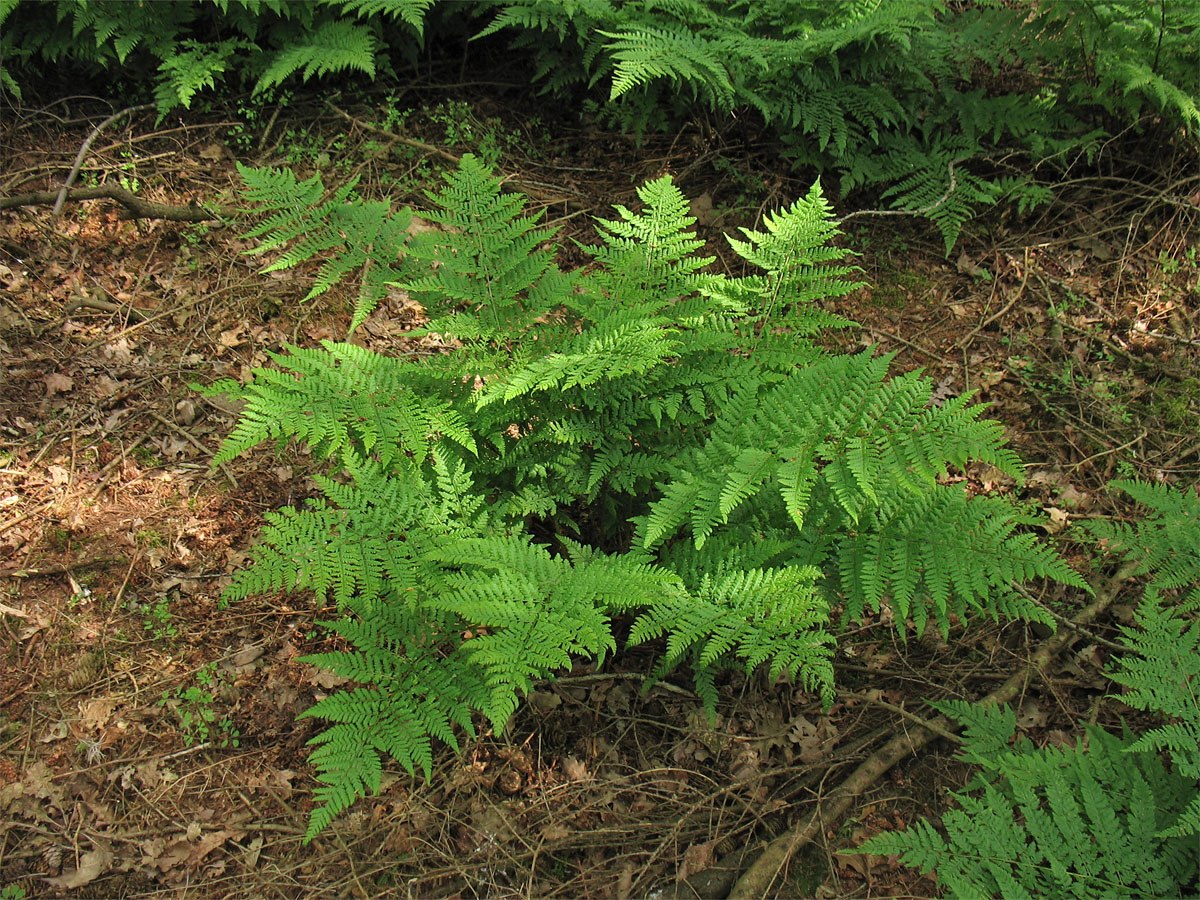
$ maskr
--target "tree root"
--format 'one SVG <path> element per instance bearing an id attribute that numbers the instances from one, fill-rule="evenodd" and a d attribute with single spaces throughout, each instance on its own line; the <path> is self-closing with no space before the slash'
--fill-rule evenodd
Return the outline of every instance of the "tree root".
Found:
<path id="1" fill-rule="evenodd" d="M 875 785 L 890 768 L 909 755 L 917 752 L 938 737 L 932 730 L 917 726 L 893 738 L 866 760 L 843 782 L 820 801 L 811 815 L 772 842 L 736 882 L 729 896 L 731 900 L 756 900 L 766 897 L 794 854 L 813 841 L 825 828 L 835 825 L 849 812 L 859 797 Z M 1008 703 L 1017 697 L 1033 674 L 1043 669 L 1055 656 L 1081 636 L 1074 629 L 1064 628 L 1045 641 L 1032 656 L 1027 665 L 979 702 L 994 704 Z M 1071 619 L 1074 624 L 1082 626 L 1091 623 L 1113 603 L 1122 585 L 1133 573 L 1136 564 L 1126 562 L 1097 594 L 1096 599 Z M 945 717 L 940 717 L 930 723 L 935 728 L 955 734 L 960 727 L 958 723 Z"/>

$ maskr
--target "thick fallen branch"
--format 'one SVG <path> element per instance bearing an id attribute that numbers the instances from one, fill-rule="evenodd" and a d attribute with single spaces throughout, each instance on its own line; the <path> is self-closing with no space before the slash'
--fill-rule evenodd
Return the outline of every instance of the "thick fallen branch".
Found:
<path id="1" fill-rule="evenodd" d="M 763 852 L 738 880 L 729 895 L 730 900 L 757 900 L 769 896 L 770 889 L 795 854 L 811 842 L 825 829 L 833 826 L 849 812 L 859 797 L 878 784 L 881 777 L 895 764 L 926 746 L 939 736 L 932 731 L 918 725 L 893 738 L 866 760 L 845 780 L 820 801 L 810 816 L 770 843 Z M 1017 697 L 1029 678 L 1080 636 L 1074 629 L 1063 628 L 1042 644 L 1029 660 L 1028 664 L 979 702 L 990 704 L 1008 703 Z M 1132 575 L 1136 565 L 1127 562 L 1097 594 L 1096 599 L 1071 619 L 1074 624 L 1084 626 L 1096 619 L 1116 598 L 1124 581 Z M 929 723 L 935 728 L 954 733 L 962 726 L 944 716 Z"/>
<path id="2" fill-rule="evenodd" d="M 184 206 L 177 206 L 146 200 L 119 186 L 110 184 L 96 187 L 72 188 L 65 191 L 65 199 L 71 201 L 82 201 L 100 199 L 111 199 L 125 207 L 120 218 L 129 219 L 152 218 L 174 221 L 195 223 L 218 220 L 223 216 L 218 212 L 213 212 L 194 203 Z M 59 190 L 30 193 L 8 197 L 0 197 L 0 210 L 28 206 L 40 206 L 56 204 L 63 192 Z"/>

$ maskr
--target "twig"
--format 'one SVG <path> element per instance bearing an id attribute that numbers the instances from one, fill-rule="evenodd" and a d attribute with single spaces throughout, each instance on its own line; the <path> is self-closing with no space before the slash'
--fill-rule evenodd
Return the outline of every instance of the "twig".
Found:
<path id="1" fill-rule="evenodd" d="M 42 206 L 62 200 L 81 201 L 99 199 L 111 199 L 123 205 L 127 209 L 121 216 L 127 219 L 152 218 L 174 221 L 195 223 L 218 220 L 222 215 L 207 210 L 194 203 L 187 206 L 176 206 L 146 200 L 117 185 L 107 184 L 95 187 L 81 188 L 65 188 L 58 191 L 45 191 L 0 198 L 0 210 L 26 206 Z"/>
<path id="2" fill-rule="evenodd" d="M 88 136 L 79 150 L 73 165 L 62 187 L 57 194 L 52 212 L 52 216 L 56 218 L 61 214 L 62 207 L 80 170 L 83 162 L 92 144 L 101 131 L 110 124 L 125 115 L 144 110 L 154 108 L 152 104 L 143 104 L 126 108 L 111 115 L 96 126 Z"/>
<path id="3" fill-rule="evenodd" d="M 1022 280 L 1012 299 L 999 310 L 978 324 L 965 336 L 956 343 L 959 347 L 965 349 L 979 332 L 1008 313 L 1021 299 L 1025 294 L 1030 272 L 1030 247 L 1024 247 L 1024 268 Z"/>
<path id="4" fill-rule="evenodd" d="M 107 567 L 115 564 L 119 560 L 112 558 L 102 558 L 70 564 L 64 564 L 41 567 L 0 570 L 0 578 L 30 578 L 45 577 L 70 573 L 76 570 Z"/>
<path id="5" fill-rule="evenodd" d="M 955 166 L 960 163 L 967 161 L 968 157 L 948 161 L 948 167 L 949 183 L 946 191 L 939 199 L 924 207 L 913 210 L 861 210 L 855 211 L 835 220 L 835 224 L 839 226 L 852 219 L 859 216 L 910 216 L 914 217 L 925 216 L 937 209 L 946 203 L 957 188 Z"/>
<path id="6" fill-rule="evenodd" d="M 156 420 L 176 433 L 208 456 L 212 456 L 212 451 L 197 439 L 182 428 L 154 411 L 150 411 L 150 415 Z M 238 488 L 238 483 L 235 477 L 224 463 L 220 463 L 218 467 L 228 479 L 234 488 Z"/>
<path id="7" fill-rule="evenodd" d="M 1051 616 L 1058 623 L 1073 630 L 1084 638 L 1118 652 L 1124 652 L 1128 649 L 1119 643 L 1108 640 L 1054 610 L 1042 602 L 1030 592 L 1019 585 L 1013 585 L 1017 592 L 1021 594 Z"/>
<path id="8" fill-rule="evenodd" d="M 818 803 L 817 808 L 803 821 L 771 842 L 760 856 L 738 880 L 730 894 L 731 900 L 757 900 L 768 895 L 773 884 L 795 853 L 810 843 L 830 825 L 843 818 L 861 795 L 878 783 L 879 779 L 898 762 L 932 742 L 938 736 L 924 726 L 899 734 L 868 758 L 843 782 Z M 1053 657 L 1078 637 L 1072 629 L 1062 629 L 1042 644 L 1023 669 L 1015 673 L 999 687 L 979 702 L 996 705 L 1012 701 L 1024 687 L 1028 678 L 1035 672 L 1044 668 Z M 1136 563 L 1126 563 L 1097 594 L 1096 599 L 1073 618 L 1075 625 L 1086 625 L 1098 617 L 1115 599 L 1122 585 L 1136 569 Z M 962 726 L 944 716 L 931 723 L 942 730 L 955 731 Z"/>
<path id="9" fill-rule="evenodd" d="M 64 310 L 64 316 L 69 317 L 74 311 L 83 308 L 112 313 L 122 313 L 131 321 L 139 323 L 147 320 L 147 314 L 131 305 L 124 306 L 90 294 L 85 294 L 75 298 Z"/>
<path id="10" fill-rule="evenodd" d="M 647 677 L 637 673 L 592 673 L 583 675 L 565 676 L 546 681 L 547 686 L 563 686 L 578 683 L 617 680 L 626 680 L 644 683 L 648 681 Z M 695 700 L 696 694 L 668 682 L 659 680 L 651 683 L 649 687 L 651 690 L 658 689 L 678 694 Z"/>
<path id="11" fill-rule="evenodd" d="M 887 710 L 907 719 L 922 728 L 930 730 L 938 736 L 955 743 L 962 743 L 962 738 L 953 732 L 939 727 L 936 721 L 926 719 L 902 707 L 883 700 L 869 693 L 850 692 L 838 691 L 838 697 L 858 700 Z"/>

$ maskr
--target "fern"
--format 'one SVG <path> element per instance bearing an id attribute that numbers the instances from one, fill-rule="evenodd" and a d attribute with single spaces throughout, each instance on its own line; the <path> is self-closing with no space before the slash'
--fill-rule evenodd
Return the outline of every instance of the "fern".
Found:
<path id="1" fill-rule="evenodd" d="M 1150 514 L 1132 526 L 1092 522 L 1088 528 L 1106 541 L 1111 551 L 1139 564 L 1137 572 L 1151 576 L 1133 624 L 1121 628 L 1127 652 L 1115 660 L 1109 676 L 1127 690 L 1116 698 L 1133 708 L 1161 717 L 1164 722 L 1137 736 L 1089 727 L 1084 740 L 1070 749 L 1036 749 L 1025 739 L 1011 746 L 1017 720 L 1012 710 L 952 702 L 933 705 L 967 725 L 962 759 L 983 769 L 972 791 L 953 795 L 957 806 L 942 817 L 943 833 L 924 820 L 905 832 L 880 834 L 863 844 L 857 852 L 899 854 L 904 864 L 936 875 L 950 894 L 1061 897 L 1183 895 L 1200 874 L 1195 846 L 1200 829 L 1200 621 L 1200 501 L 1192 490 L 1179 491 L 1139 482 L 1114 483 L 1149 508 Z"/>
<path id="2" fill-rule="evenodd" d="M 756 569 L 733 571 L 717 577 L 705 575 L 695 593 L 679 591 L 656 597 L 636 620 L 628 641 L 632 646 L 666 636 L 666 651 L 658 669 L 660 676 L 684 661 L 691 661 L 697 690 L 714 720 L 718 698 L 712 688 L 714 671 L 731 659 L 740 661 L 748 673 L 766 664 L 770 680 L 786 676 L 821 694 L 827 704 L 833 701 L 832 636 L 826 631 L 828 606 L 814 585 L 821 573 L 813 567 L 790 567 L 767 570 Z"/>
<path id="3" fill-rule="evenodd" d="M 1086 523 L 1087 530 L 1103 541 L 1110 551 L 1136 564 L 1135 575 L 1152 575 L 1146 591 L 1148 597 L 1156 598 L 1165 591 L 1200 586 L 1200 503 L 1194 490 L 1173 490 L 1163 485 L 1132 481 L 1114 481 L 1111 486 L 1126 493 L 1149 510 L 1148 514 L 1132 525 L 1115 522 L 1094 521 Z"/>
<path id="4" fill-rule="evenodd" d="M 155 93 L 156 105 L 160 111 L 168 110 L 180 105 L 189 109 L 195 95 L 205 88 L 215 88 L 218 81 L 228 68 L 235 53 L 248 47 L 247 41 L 227 40 L 211 45 L 192 40 L 184 40 L 176 49 L 175 54 L 160 64 Z"/>
<path id="5" fill-rule="evenodd" d="M 251 86 L 258 95 L 294 77 L 303 80 L 352 71 L 373 79 L 378 71 L 389 71 L 388 44 L 411 53 L 423 36 L 424 20 L 435 0 L 203 0 L 191 3 L 132 3 L 110 0 L 83 3 L 76 0 L 7 0 L 0 13 L 6 27 L 0 38 L 0 84 L 15 93 L 20 91 L 20 78 L 37 77 L 39 67 L 68 65 L 91 75 L 105 73 L 156 82 L 154 94 L 160 117 L 181 106 L 187 108 L 200 91 Z M 384 19 L 402 21 L 407 29 L 382 28 Z"/>
<path id="6" fill-rule="evenodd" d="M 1087 523 L 1090 531 L 1105 541 L 1110 551 L 1138 564 L 1135 573 L 1151 576 L 1136 614 L 1136 627 L 1121 626 L 1130 655 L 1118 658 L 1111 677 L 1127 689 L 1119 698 L 1130 707 L 1162 714 L 1169 722 L 1144 734 L 1133 747 L 1140 751 L 1166 751 L 1181 775 L 1200 781 L 1200 621 L 1200 499 L 1194 489 L 1173 490 L 1163 485 L 1120 480 L 1112 484 L 1145 506 L 1150 512 L 1133 525 L 1102 522 Z M 1164 835 L 1200 835 L 1200 790 Z"/>
<path id="7" fill-rule="evenodd" d="M 932 408 L 930 380 L 915 374 L 888 379 L 888 357 L 829 355 L 810 340 L 823 329 L 850 324 L 820 307 L 858 284 L 819 186 L 730 243 L 759 274 L 713 274 L 682 194 L 668 177 L 639 188 L 640 206 L 599 222 L 590 266 L 568 274 L 558 269 L 549 231 L 473 157 L 467 155 L 420 214 L 443 228 L 410 237 L 401 225 L 410 213 L 356 199 L 352 184 L 333 192 L 280 171 L 245 170 L 252 200 L 271 214 L 251 232 L 287 266 L 329 253 L 318 285 L 349 271 L 338 259 L 359 251 L 364 266 L 401 268 L 399 280 L 434 316 L 427 326 L 460 339 L 455 351 L 427 359 L 388 359 L 347 343 L 287 349 L 243 386 L 227 380 L 210 388 L 245 400 L 241 417 L 216 457 L 221 462 L 262 443 L 302 442 L 342 474 L 318 480 L 324 498 L 270 515 L 252 565 L 235 579 L 227 599 L 273 590 L 310 590 L 336 602 L 344 617 L 328 626 L 350 646 L 311 659 L 362 686 L 323 700 L 309 713 L 332 723 L 312 754 L 320 785 L 307 837 L 312 838 L 355 798 L 377 789 L 384 755 L 411 771 L 430 769 L 435 739 L 453 746 L 482 719 L 500 730 L 534 683 L 585 659 L 602 660 L 617 650 L 612 617 L 631 618 L 630 643 L 665 642 L 657 677 L 687 665 L 711 715 L 721 672 L 732 666 L 790 679 L 831 701 L 833 636 L 828 611 L 839 604 L 855 617 L 888 602 L 920 627 L 977 609 L 993 616 L 1041 617 L 1010 585 L 1041 577 L 1081 586 L 1078 576 L 1019 527 L 1025 521 L 1001 499 L 973 498 L 938 482 L 951 468 L 982 459 L 1019 476 L 1019 461 L 1004 445 L 1000 428 L 964 397 Z M 361 249 L 345 246 L 346 223 L 369 218 L 380 240 Z"/>
<path id="8" fill-rule="evenodd" d="M 286 354 L 273 354 L 272 359 L 291 374 L 274 369 L 259 370 L 254 381 L 243 388 L 229 381 L 216 382 L 210 390 L 246 400 L 239 422 L 214 458 L 221 463 L 265 441 L 302 440 L 323 458 L 336 458 L 347 464 L 376 458 L 384 468 L 410 455 L 421 460 L 443 437 L 474 453 L 475 439 L 458 413 L 447 403 L 425 402 L 406 382 L 407 366 L 401 361 L 383 359 L 355 345 L 324 342 L 324 352 L 291 347 Z"/>
<path id="9" fill-rule="evenodd" d="M 500 184 L 473 154 L 464 154 L 458 170 L 447 176 L 445 187 L 428 195 L 435 207 L 424 215 L 445 230 L 423 232 L 409 244 L 409 255 L 424 264 L 426 275 L 403 282 L 405 289 L 425 303 L 434 320 L 425 329 L 475 339 L 492 340 L 527 328 L 557 305 L 571 289 L 571 279 L 558 270 L 552 254 L 540 247 L 554 235 L 550 230 L 537 227 L 537 217 L 523 216 L 523 197 L 501 192 Z M 464 307 L 477 314 L 470 332 L 457 332 L 465 321 L 463 317 L 441 318 Z"/>
<path id="10" fill-rule="evenodd" d="M 295 38 L 287 47 L 276 54 L 255 84 L 255 92 L 261 92 L 280 84 L 293 74 L 300 73 L 305 82 L 313 77 L 351 69 L 359 71 L 373 78 L 375 74 L 375 58 L 376 44 L 374 36 L 369 29 L 355 23 L 343 20 L 333 20 L 323 24 L 310 33 Z"/>
<path id="11" fill-rule="evenodd" d="M 319 174 L 300 182 L 290 169 L 249 168 L 238 163 L 238 169 L 248 188 L 246 199 L 253 205 L 250 210 L 269 216 L 246 234 L 250 237 L 263 239 L 250 253 L 261 254 L 291 245 L 287 251 L 262 271 L 268 272 L 297 267 L 319 256 L 325 260 L 305 300 L 312 300 L 357 271 L 360 284 L 350 326 L 351 333 L 366 320 L 387 294 L 390 285 L 403 277 L 402 259 L 413 214 L 406 208 L 394 213 L 388 203 L 355 201 L 356 177 L 329 195 Z"/>
<path id="12" fill-rule="evenodd" d="M 1197 874 L 1196 856 L 1191 841 L 1158 835 L 1195 789 L 1195 782 L 1165 769 L 1156 754 L 1132 750 L 1124 739 L 1089 726 L 1085 741 L 1070 748 L 1036 750 L 1025 740 L 1014 749 L 1007 746 L 1016 722 L 1006 714 L 1007 735 L 998 741 L 997 711 L 990 707 L 959 707 L 951 712 L 969 726 L 963 757 L 983 767 L 977 789 L 953 795 L 958 806 L 943 817 L 944 836 L 924 820 L 905 832 L 878 835 L 859 847 L 857 853 L 898 854 L 904 864 L 925 872 L 936 871 L 940 884 L 950 895 L 1020 897 L 1173 896 Z"/>

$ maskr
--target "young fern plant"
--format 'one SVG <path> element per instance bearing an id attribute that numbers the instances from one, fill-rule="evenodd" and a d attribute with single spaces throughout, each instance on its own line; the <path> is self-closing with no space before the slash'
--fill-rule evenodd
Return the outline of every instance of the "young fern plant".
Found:
<path id="1" fill-rule="evenodd" d="M 371 266 L 395 267 L 395 283 L 425 306 L 428 330 L 453 339 L 453 350 L 430 357 L 389 357 L 339 342 L 279 353 L 244 386 L 225 379 L 210 388 L 245 400 L 240 420 L 216 457 L 223 462 L 261 443 L 303 442 L 330 465 L 321 501 L 271 514 L 251 566 L 234 580 L 229 599 L 261 591 L 310 589 L 336 602 L 342 617 L 327 624 L 348 647 L 308 659 L 361 685 L 326 698 L 305 714 L 333 724 L 313 741 L 319 788 L 307 835 L 310 840 L 355 799 L 379 788 L 384 756 L 429 773 L 435 739 L 454 746 L 482 720 L 499 731 L 535 681 L 617 651 L 612 618 L 630 622 L 628 645 L 663 640 L 659 677 L 687 666 L 710 713 L 716 709 L 718 678 L 730 666 L 792 680 L 829 702 L 833 695 L 834 605 L 854 619 L 890 604 L 899 628 L 948 627 L 975 614 L 1042 617 L 1011 585 L 1039 577 L 1082 586 L 1077 574 L 1020 528 L 1024 519 L 1004 500 L 970 497 L 941 477 L 975 459 L 1021 474 L 999 428 L 965 398 L 933 407 L 929 380 L 915 374 L 889 379 L 887 357 L 831 354 L 812 340 L 825 329 L 850 324 L 817 305 L 850 292 L 858 282 L 819 187 L 730 244 L 757 272 L 735 277 L 710 272 L 683 195 L 666 176 L 639 188 L 640 206 L 599 222 L 589 266 L 562 272 L 548 231 L 469 154 L 420 214 L 443 228 L 360 247 L 309 235 L 370 231 L 408 216 L 343 194 L 334 206 L 304 198 L 303 209 L 327 216 L 302 234 L 291 211 L 298 187 L 281 172 L 246 171 L 258 204 L 275 217 L 257 229 L 290 265 L 317 253 L 333 280 L 349 276 L 364 251 Z"/>
<path id="2" fill-rule="evenodd" d="M 1126 729 L 1118 735 L 1091 725 L 1077 744 L 1068 748 L 1035 748 L 1026 737 L 1013 741 L 1017 718 L 1011 709 L 950 702 L 933 705 L 966 725 L 963 760 L 981 768 L 976 781 L 964 792 L 954 793 L 955 807 L 943 815 L 941 831 L 925 819 L 903 832 L 880 834 L 859 847 L 859 853 L 898 854 L 905 865 L 935 874 L 949 895 L 1022 897 L 1191 896 L 1200 876 L 1200 690 L 1200 501 L 1195 492 L 1136 482 L 1114 483 L 1148 508 L 1150 514 L 1135 524 L 1093 523 L 1088 527 L 1115 554 L 1138 565 L 1135 574 L 1150 576 L 1132 626 L 1121 626 L 1127 653 L 1115 659 L 1108 675 L 1125 690 L 1114 699 L 1158 718 L 1160 723 L 1136 737 Z"/>

